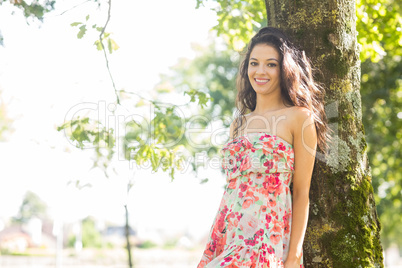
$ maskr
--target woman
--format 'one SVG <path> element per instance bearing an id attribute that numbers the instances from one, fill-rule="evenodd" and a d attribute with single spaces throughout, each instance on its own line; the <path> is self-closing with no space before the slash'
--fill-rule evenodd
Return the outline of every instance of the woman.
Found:
<path id="1" fill-rule="evenodd" d="M 198 268 L 207 267 L 271 267 L 298 268 L 303 267 L 303 252 L 302 247 L 308 220 L 309 204 L 309 190 L 314 164 L 317 145 L 324 154 L 327 150 L 329 137 L 323 101 L 323 89 L 314 81 L 310 64 L 303 51 L 298 50 L 285 34 L 276 28 L 264 27 L 251 40 L 244 58 L 240 66 L 238 77 L 238 92 L 236 105 L 240 114 L 230 126 L 230 140 L 221 151 L 224 161 L 222 166 L 225 170 L 228 182 L 217 214 L 210 231 L 210 236 Z"/>

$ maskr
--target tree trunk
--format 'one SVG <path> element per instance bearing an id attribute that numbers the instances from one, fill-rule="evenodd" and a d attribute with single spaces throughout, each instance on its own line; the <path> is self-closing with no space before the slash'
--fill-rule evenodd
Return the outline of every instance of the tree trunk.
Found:
<path id="1" fill-rule="evenodd" d="M 314 67 L 322 73 L 315 78 L 324 84 L 326 92 L 326 112 L 330 126 L 334 133 L 329 155 L 325 160 L 318 151 L 311 185 L 309 219 L 303 247 L 305 267 L 354 267 L 383 267 L 383 252 L 380 240 L 380 223 L 377 216 L 371 181 L 371 177 L 366 150 L 367 146 L 362 121 L 360 87 L 360 67 L 359 52 L 356 35 L 355 1 L 325 0 L 319 1 L 313 0 L 293 1 L 266 0 L 268 26 L 278 27 L 288 34 L 306 53 L 313 63 Z"/>
<path id="2" fill-rule="evenodd" d="M 132 262 L 131 247 L 130 240 L 130 236 L 129 219 L 129 215 L 127 205 L 125 205 L 125 218 L 126 216 L 125 223 L 125 228 L 126 244 L 128 255 L 128 263 L 130 268 L 132 268 L 133 267 Z"/>

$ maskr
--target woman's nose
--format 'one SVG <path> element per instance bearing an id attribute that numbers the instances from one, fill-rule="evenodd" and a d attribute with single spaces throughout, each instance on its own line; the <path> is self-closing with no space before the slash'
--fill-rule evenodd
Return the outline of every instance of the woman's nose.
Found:
<path id="1" fill-rule="evenodd" d="M 258 66 L 257 70 L 256 71 L 257 74 L 261 74 L 265 73 L 265 69 L 264 66 Z"/>

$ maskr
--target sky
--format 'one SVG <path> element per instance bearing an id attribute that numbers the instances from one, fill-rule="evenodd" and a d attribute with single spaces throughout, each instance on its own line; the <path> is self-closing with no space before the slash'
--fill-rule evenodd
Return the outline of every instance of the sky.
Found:
<path id="1" fill-rule="evenodd" d="M 127 161 L 117 161 L 114 165 L 118 173 L 107 179 L 99 169 L 91 169 L 93 150 L 77 150 L 57 128 L 80 107 L 107 107 L 115 101 L 114 91 L 107 72 L 104 57 L 92 44 L 97 37 L 95 32 L 88 31 L 82 40 L 76 37 L 78 29 L 70 26 L 71 22 L 85 21 L 86 14 L 91 14 L 88 23 L 102 25 L 106 17 L 106 9 L 98 10 L 90 4 L 86 4 L 60 15 L 64 11 L 83 1 L 64 1 L 57 4 L 55 11 L 47 15 L 43 23 L 31 22 L 29 26 L 20 13 L 10 14 L 11 8 L 5 2 L 0 8 L 0 29 L 4 39 L 4 47 L 0 47 L 0 91 L 2 99 L 7 105 L 8 116 L 12 118 L 14 132 L 9 135 L 7 141 L 0 143 L 0 218 L 4 223 L 10 217 L 16 215 L 24 194 L 29 190 L 39 195 L 48 205 L 51 216 L 65 222 L 72 222 L 91 215 L 102 221 L 120 224 L 124 221 L 124 203 L 128 202 L 132 226 L 146 234 L 148 230 L 164 230 L 172 233 L 185 231 L 197 238 L 204 236 L 209 230 L 223 194 L 224 177 L 218 168 L 211 168 L 199 171 L 201 176 L 197 178 L 189 171 L 182 174 L 178 173 L 174 182 L 163 172 L 152 174 L 149 169 L 136 170 L 130 167 Z M 160 74 L 169 72 L 169 67 L 174 65 L 180 57 L 193 58 L 192 43 L 206 44 L 211 35 L 210 30 L 217 22 L 215 13 L 208 8 L 195 9 L 196 1 L 180 0 L 160 1 L 113 1 L 111 20 L 108 29 L 120 48 L 110 56 L 110 66 L 118 89 L 135 92 L 147 98 L 151 96 L 152 89 L 158 84 Z M 76 180 L 93 185 L 79 190 L 67 182 Z M 135 182 L 128 198 L 126 194 L 126 185 L 129 178 Z M 116 109 L 116 114 L 135 111 L 132 106 Z M 175 97 L 165 97 L 168 102 L 185 100 Z M 208 183 L 200 184 L 201 177 L 210 178 Z"/>

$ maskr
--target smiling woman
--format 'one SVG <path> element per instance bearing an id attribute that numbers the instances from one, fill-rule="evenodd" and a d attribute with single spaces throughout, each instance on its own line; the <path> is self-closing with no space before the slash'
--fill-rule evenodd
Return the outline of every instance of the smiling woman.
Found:
<path id="1" fill-rule="evenodd" d="M 241 115 L 231 124 L 230 133 L 231 140 L 220 150 L 223 157 L 222 167 L 225 171 L 227 182 L 221 203 L 211 228 L 209 239 L 197 268 L 211 267 L 300 268 L 304 267 L 302 246 L 307 225 L 309 206 L 309 192 L 317 145 L 325 149 L 328 129 L 323 107 L 323 95 L 320 88 L 313 80 L 309 62 L 303 52 L 299 51 L 282 32 L 275 28 L 265 26 L 252 39 L 240 68 L 238 84 L 237 106 Z M 246 110 L 252 112 L 246 115 Z"/>
<path id="2" fill-rule="evenodd" d="M 280 69 L 279 65 L 280 55 L 278 51 L 272 46 L 267 45 L 263 44 L 258 44 L 260 45 L 256 45 L 251 54 L 249 66 L 248 70 L 248 74 L 249 80 L 256 93 L 267 95 L 276 91 L 280 94 Z"/>

